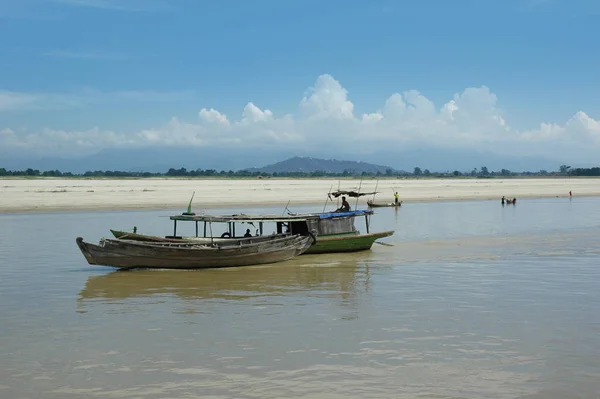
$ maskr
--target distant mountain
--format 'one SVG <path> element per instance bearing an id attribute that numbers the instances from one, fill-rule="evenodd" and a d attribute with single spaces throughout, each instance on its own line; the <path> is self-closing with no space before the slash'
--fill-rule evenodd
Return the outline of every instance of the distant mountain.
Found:
<path id="1" fill-rule="evenodd" d="M 257 171 L 263 173 L 283 173 L 281 172 L 292 173 L 297 172 L 310 173 L 320 171 L 330 173 L 342 173 L 346 171 L 357 173 L 367 172 L 374 173 L 380 172 L 385 173 L 388 169 L 393 171 L 394 169 L 388 166 L 379 165 L 357 161 L 348 161 L 332 159 L 322 159 L 310 157 L 294 157 L 289 159 L 259 168 L 251 168 L 246 170 L 253 172 Z"/>
<path id="2" fill-rule="evenodd" d="M 584 167 L 597 166 L 571 160 L 551 159 L 540 157 L 525 157 L 501 155 L 495 153 L 462 149 L 423 147 L 385 148 L 378 152 L 366 153 L 344 152 L 329 148 L 319 148 L 306 152 L 270 148 L 213 147 L 209 148 L 187 147 L 146 147 L 131 149 L 104 149 L 93 155 L 66 158 L 53 157 L 39 158 L 22 154 L 0 155 L 0 167 L 13 170 L 23 170 L 30 168 L 43 171 L 57 169 L 63 172 L 82 173 L 87 171 L 104 170 L 166 172 L 169 168 L 230 170 L 249 170 L 265 172 L 277 171 L 302 172 L 309 172 L 318 170 L 342 173 L 347 170 L 385 173 L 386 169 L 411 172 L 416 167 L 433 172 L 457 171 L 466 172 L 485 166 L 491 171 L 498 171 L 503 168 L 516 172 L 546 170 L 550 171 L 557 170 L 562 163 L 576 167 Z"/>

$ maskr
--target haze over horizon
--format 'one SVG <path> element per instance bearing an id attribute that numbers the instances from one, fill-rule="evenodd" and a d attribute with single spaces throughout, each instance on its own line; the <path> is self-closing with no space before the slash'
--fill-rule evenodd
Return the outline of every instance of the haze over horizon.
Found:
<path id="1" fill-rule="evenodd" d="M 467 169 L 482 166 L 530 169 L 557 169 L 559 164 L 597 167 L 600 139 L 599 55 L 594 50 L 600 37 L 599 2 L 588 0 L 517 0 L 453 3 L 433 1 L 291 1 L 259 0 L 251 4 L 226 0 L 216 3 L 176 0 L 26 0 L 0 3 L 0 77 L 0 166 L 28 164 L 77 165 L 86 170 L 101 165 L 154 168 L 189 166 L 199 168 L 235 169 L 264 166 L 296 155 L 370 162 L 407 170 L 417 165 L 437 170 Z"/>

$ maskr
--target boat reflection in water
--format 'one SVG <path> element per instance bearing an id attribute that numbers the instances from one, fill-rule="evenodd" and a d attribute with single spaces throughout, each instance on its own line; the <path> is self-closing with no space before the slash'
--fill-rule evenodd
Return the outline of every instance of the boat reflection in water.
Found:
<path id="1" fill-rule="evenodd" d="M 193 270 L 141 270 L 131 273 L 116 271 L 99 276 L 89 276 L 84 288 L 80 291 L 78 302 L 83 308 L 87 304 L 102 302 L 113 303 L 128 299 L 158 296 L 166 300 L 170 298 L 179 298 L 187 302 L 209 299 L 242 301 L 255 298 L 295 296 L 299 294 L 308 297 L 329 297 L 340 300 L 343 304 L 351 306 L 358 293 L 369 291 L 370 263 L 374 257 L 371 252 L 362 253 L 319 255 L 309 255 L 273 265 L 236 268 Z M 80 307 L 79 311 L 86 311 Z"/>

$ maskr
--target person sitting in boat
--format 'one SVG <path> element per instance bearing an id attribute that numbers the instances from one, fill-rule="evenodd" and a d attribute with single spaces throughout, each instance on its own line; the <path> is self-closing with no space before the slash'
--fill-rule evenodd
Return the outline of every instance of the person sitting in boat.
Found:
<path id="1" fill-rule="evenodd" d="M 341 207 L 336 210 L 336 212 L 349 212 L 350 210 L 350 206 L 348 202 L 346 201 L 346 197 L 344 196 L 342 196 L 342 203 Z"/>
<path id="2" fill-rule="evenodd" d="M 252 237 L 252 235 L 250 231 L 250 229 L 247 229 L 245 234 L 244 235 L 245 238 L 250 237 Z"/>
<path id="3" fill-rule="evenodd" d="M 394 200 L 395 204 L 398 204 L 399 202 L 399 196 L 398 192 L 395 192 L 394 195 Z"/>

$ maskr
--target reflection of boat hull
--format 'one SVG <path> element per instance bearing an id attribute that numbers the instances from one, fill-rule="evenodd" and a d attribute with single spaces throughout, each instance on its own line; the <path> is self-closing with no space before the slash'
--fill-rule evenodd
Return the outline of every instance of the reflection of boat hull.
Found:
<path id="1" fill-rule="evenodd" d="M 111 301 L 117 299 L 156 296 L 163 298 L 173 296 L 188 300 L 207 299 L 243 300 L 261 297 L 285 296 L 298 291 L 306 292 L 315 289 L 324 289 L 345 299 L 343 304 L 348 304 L 348 299 L 353 297 L 362 284 L 369 284 L 369 264 L 370 254 L 365 252 L 333 255 L 322 255 L 308 259 L 304 257 L 297 257 L 285 263 L 261 266 L 218 269 L 206 269 L 200 274 L 192 270 L 139 270 L 134 273 L 124 273 L 120 271 L 91 275 L 87 280 L 79 295 L 79 301 L 93 300 L 97 299 Z M 193 311 L 194 307 L 186 306 L 186 311 Z M 201 307 L 202 301 L 196 304 Z M 204 312 L 206 308 L 197 310 Z"/>
<path id="2" fill-rule="evenodd" d="M 367 234 L 359 234 L 356 232 L 337 234 L 322 235 L 318 236 L 317 242 L 306 250 L 304 254 L 318 254 L 329 253 L 352 252 L 365 250 L 369 250 L 377 239 L 387 237 L 393 235 L 393 231 L 382 232 Z M 130 233 L 111 229 L 112 234 L 117 238 L 130 240 L 154 242 L 185 242 L 210 243 L 212 239 L 201 237 L 184 237 L 175 239 L 171 238 L 164 238 L 157 236 L 144 235 L 135 233 Z M 223 242 L 232 241 L 229 238 L 215 238 L 214 242 Z"/>
<path id="3" fill-rule="evenodd" d="M 337 253 L 342 252 L 354 252 L 358 251 L 369 250 L 377 239 L 390 236 L 395 232 L 391 231 L 385 231 L 387 232 L 382 232 L 367 234 L 355 234 L 351 233 L 345 234 L 336 234 L 325 236 L 319 236 L 317 242 L 308 249 L 305 254 Z"/>
<path id="4" fill-rule="evenodd" d="M 227 244 L 204 245 L 200 243 L 188 242 L 175 243 L 171 242 L 154 242 L 150 243 L 130 240 L 120 240 L 104 239 L 97 245 L 84 242 L 82 238 L 78 237 L 76 242 L 89 264 L 113 267 L 124 269 L 143 268 L 189 269 L 244 266 L 273 263 L 288 260 L 304 252 L 314 241 L 312 237 L 299 235 L 289 236 L 276 235 L 259 238 L 255 240 L 232 240 Z"/>
<path id="5" fill-rule="evenodd" d="M 376 207 L 401 207 L 402 203 L 402 201 L 398 203 L 376 203 L 369 201 L 367 201 L 368 208 L 369 207 L 373 208 Z"/>

